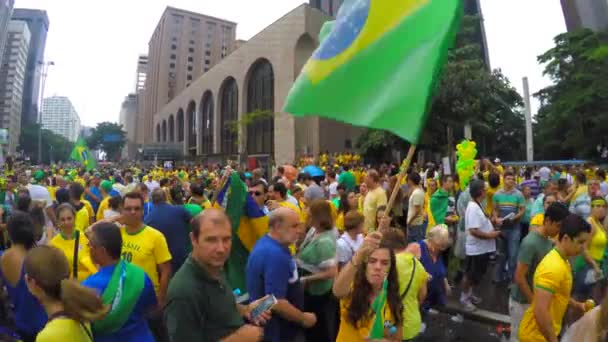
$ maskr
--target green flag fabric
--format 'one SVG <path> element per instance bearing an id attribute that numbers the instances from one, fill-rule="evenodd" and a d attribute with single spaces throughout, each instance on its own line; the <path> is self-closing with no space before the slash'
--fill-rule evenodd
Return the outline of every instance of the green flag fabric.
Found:
<path id="1" fill-rule="evenodd" d="M 382 289 L 376 297 L 371 305 L 371 309 L 375 312 L 374 319 L 369 335 L 369 340 L 379 339 L 383 339 L 385 336 L 385 329 L 384 315 L 383 310 L 386 303 L 387 290 L 388 280 L 385 279 L 383 283 Z"/>
<path id="2" fill-rule="evenodd" d="M 70 156 L 70 159 L 80 162 L 87 171 L 89 171 L 96 168 L 96 163 L 95 158 L 91 155 L 90 151 L 83 138 L 79 138 Z"/>
<path id="3" fill-rule="evenodd" d="M 460 0 L 345 0 L 333 25 L 325 25 L 320 35 L 321 44 L 309 60 L 291 89 L 284 108 L 285 112 L 300 116 L 317 115 L 359 126 L 387 130 L 413 143 L 417 143 L 424 126 L 432 93 L 440 70 L 446 59 L 448 49 L 454 40 L 462 13 Z"/>

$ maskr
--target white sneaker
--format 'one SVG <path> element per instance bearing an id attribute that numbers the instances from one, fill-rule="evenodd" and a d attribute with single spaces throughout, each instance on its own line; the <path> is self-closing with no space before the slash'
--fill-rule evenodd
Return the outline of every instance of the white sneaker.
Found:
<path id="1" fill-rule="evenodd" d="M 427 313 L 431 315 L 438 315 L 439 313 L 439 311 L 435 309 L 431 308 L 430 308 Z"/>
<path id="2" fill-rule="evenodd" d="M 419 334 L 423 334 L 426 330 L 426 324 L 423 322 L 422 321 L 420 329 Z"/>
<path id="3" fill-rule="evenodd" d="M 471 295 L 469 298 L 472 303 L 476 305 L 478 305 L 482 303 L 482 299 L 481 298 L 474 295 Z"/>
<path id="4" fill-rule="evenodd" d="M 472 312 L 477 310 L 477 308 L 474 304 L 469 301 L 463 303 L 460 303 L 464 306 L 464 310 L 467 312 Z"/>

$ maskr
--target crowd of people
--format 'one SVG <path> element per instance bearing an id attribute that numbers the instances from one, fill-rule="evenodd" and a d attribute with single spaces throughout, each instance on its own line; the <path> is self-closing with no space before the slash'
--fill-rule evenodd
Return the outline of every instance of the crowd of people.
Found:
<path id="1" fill-rule="evenodd" d="M 508 285 L 512 341 L 604 341 L 608 330 L 607 267 L 608 250 L 607 209 L 608 184 L 604 170 L 593 166 L 561 167 L 503 167 L 499 161 L 480 160 L 472 180 L 462 180 L 432 165 L 411 167 L 400 178 L 400 164 L 363 166 L 358 155 L 319 156 L 319 174 L 303 172 L 308 164 L 279 166 L 268 174 L 262 169 L 242 170 L 219 166 L 149 167 L 106 165 L 90 172 L 78 167 L 57 166 L 37 168 L 17 166 L 0 179 L 0 277 L 3 287 L 1 340 L 54 341 L 413 341 L 427 329 L 433 329 L 433 315 L 442 310 L 450 298 L 459 298 L 462 310 L 475 311 L 482 301 L 480 287 Z M 217 197 L 235 173 L 248 191 L 246 195 L 267 221 L 265 233 L 248 249 L 235 230 L 235 219 Z M 237 289 L 225 268 L 237 245 L 248 252 L 246 264 L 240 271 L 246 281 Z"/>

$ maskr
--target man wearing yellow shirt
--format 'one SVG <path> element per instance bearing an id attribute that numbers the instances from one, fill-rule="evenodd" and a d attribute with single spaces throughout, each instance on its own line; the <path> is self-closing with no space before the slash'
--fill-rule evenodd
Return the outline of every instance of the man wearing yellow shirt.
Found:
<path id="1" fill-rule="evenodd" d="M 520 325 L 519 338 L 520 342 L 558 342 L 558 337 L 560 333 L 563 320 L 568 304 L 583 312 L 585 311 L 585 304 L 574 300 L 570 298 L 573 283 L 571 266 L 568 259 L 581 253 L 590 235 L 591 227 L 585 220 L 571 213 L 562 223 L 555 248 L 544 257 L 537 267 L 534 276 L 534 293 L 531 306 L 526 310 Z"/>
<path id="2" fill-rule="evenodd" d="M 368 192 L 364 199 L 363 208 L 363 213 L 365 217 L 364 232 L 369 233 L 375 231 L 377 227 L 375 225 L 378 206 L 379 207 L 387 204 L 387 197 L 386 192 L 380 185 L 380 178 L 378 172 L 372 169 L 367 174 L 365 181 L 368 188 Z"/>
<path id="3" fill-rule="evenodd" d="M 285 207 L 291 209 L 297 213 L 301 220 L 301 222 L 304 222 L 304 216 L 300 208 L 296 205 L 289 201 L 287 197 L 287 189 L 284 183 L 278 182 L 269 186 L 268 193 L 268 197 L 270 201 L 268 203 L 268 209 L 271 211 L 279 207 Z"/>
<path id="4" fill-rule="evenodd" d="M 90 220 L 89 213 L 87 209 L 80 199 L 84 191 L 84 187 L 78 183 L 74 182 L 70 184 L 69 190 L 70 198 L 70 202 L 76 211 L 75 220 L 75 228 L 82 233 L 84 233 L 86 229 L 90 224 Z"/>

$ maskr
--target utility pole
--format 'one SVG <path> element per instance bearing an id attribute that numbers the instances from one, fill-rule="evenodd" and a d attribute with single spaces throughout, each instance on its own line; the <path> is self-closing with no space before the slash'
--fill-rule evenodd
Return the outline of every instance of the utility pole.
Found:
<path id="1" fill-rule="evenodd" d="M 524 103 L 525 107 L 525 117 L 526 139 L 526 158 L 528 162 L 533 161 L 533 132 L 531 110 L 531 106 L 530 99 L 528 78 L 523 76 Z"/>
<path id="2" fill-rule="evenodd" d="M 42 163 L 42 140 L 41 136 L 42 130 L 42 116 L 44 93 L 45 87 L 48 74 L 49 67 L 54 65 L 54 61 L 39 61 L 37 66 L 41 68 L 41 83 L 39 104 L 38 111 L 38 117 L 37 119 L 39 128 L 38 133 L 38 153 L 37 160 L 39 165 L 43 164 Z"/>

